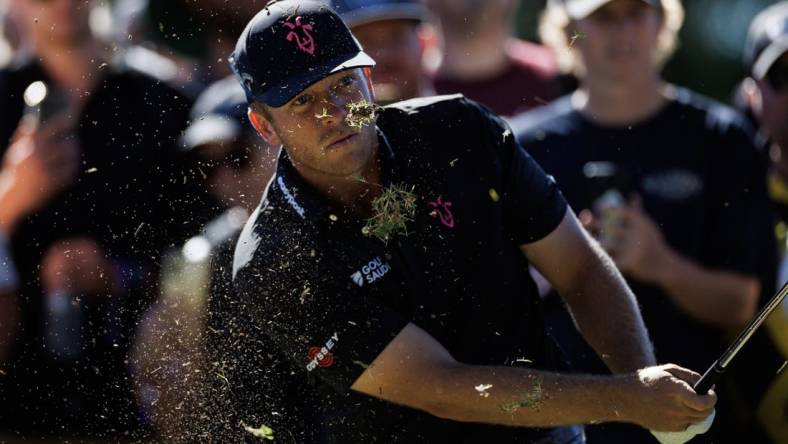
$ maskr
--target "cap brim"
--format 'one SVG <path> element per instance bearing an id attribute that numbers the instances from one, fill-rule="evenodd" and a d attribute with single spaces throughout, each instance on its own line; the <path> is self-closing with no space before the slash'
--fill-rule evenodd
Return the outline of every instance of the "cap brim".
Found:
<path id="1" fill-rule="evenodd" d="M 573 1 L 569 0 L 564 2 L 567 13 L 572 19 L 579 20 L 587 17 L 606 4 L 614 0 L 593 0 Z M 661 6 L 661 2 L 657 0 L 641 0 L 650 5 L 657 7 Z"/>
<path id="2" fill-rule="evenodd" d="M 755 79 L 763 79 L 776 61 L 784 54 L 788 51 L 788 35 L 782 35 L 763 50 L 753 65 L 752 72 Z"/>
<path id="3" fill-rule="evenodd" d="M 181 136 L 179 147 L 185 151 L 188 151 L 200 146 L 213 143 L 218 143 L 234 139 L 239 136 L 242 130 L 241 125 L 231 117 L 213 114 L 204 116 L 187 127 Z"/>
<path id="4" fill-rule="evenodd" d="M 356 9 L 354 11 L 341 14 L 344 22 L 351 28 L 371 23 L 389 20 L 404 20 L 418 22 L 423 22 L 426 14 L 424 8 L 421 4 L 390 4 L 392 5 L 380 4 L 382 5 L 370 6 Z"/>
<path id="5" fill-rule="evenodd" d="M 283 106 L 297 95 L 313 84 L 334 73 L 349 69 L 361 67 L 371 67 L 375 65 L 374 60 L 364 52 L 361 51 L 349 57 L 347 55 L 339 57 L 319 68 L 308 71 L 296 76 L 290 76 L 285 83 L 273 86 L 264 93 L 255 98 L 265 104 L 275 108 Z"/>

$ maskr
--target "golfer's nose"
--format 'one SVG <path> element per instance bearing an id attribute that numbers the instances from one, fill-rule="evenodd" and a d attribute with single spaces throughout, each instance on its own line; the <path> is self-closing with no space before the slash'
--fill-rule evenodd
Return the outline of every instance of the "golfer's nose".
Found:
<path id="1" fill-rule="evenodd" d="M 326 113 L 320 119 L 322 124 L 328 126 L 334 126 L 344 121 L 348 113 L 346 106 L 348 102 L 347 99 L 337 94 L 333 94 L 324 99 L 323 104 Z"/>

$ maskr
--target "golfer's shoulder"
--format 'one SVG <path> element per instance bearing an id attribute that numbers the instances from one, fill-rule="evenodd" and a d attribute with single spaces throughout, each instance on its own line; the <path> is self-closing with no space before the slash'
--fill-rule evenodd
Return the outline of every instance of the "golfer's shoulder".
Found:
<path id="1" fill-rule="evenodd" d="M 492 112 L 482 105 L 460 94 L 453 94 L 416 98 L 394 103 L 382 108 L 378 122 L 381 127 L 407 125 L 426 131 L 434 131 L 441 132 L 452 131 L 457 132 L 463 129 L 468 129 L 473 123 L 486 116 L 493 116 Z"/>
<path id="2" fill-rule="evenodd" d="M 542 144 L 545 140 L 578 137 L 578 133 L 583 131 L 582 119 L 578 111 L 573 108 L 570 95 L 565 95 L 544 106 L 536 108 L 512 117 L 508 121 L 518 141 L 524 144 Z"/>
<path id="3" fill-rule="evenodd" d="M 236 243 L 233 258 L 233 281 L 242 282 L 252 276 L 258 281 L 260 277 L 279 280 L 285 279 L 289 275 L 286 269 L 308 260 L 310 252 L 314 250 L 316 232 L 311 225 L 297 221 L 283 205 L 271 196 L 271 199 L 265 198 L 261 204 L 248 219 Z"/>

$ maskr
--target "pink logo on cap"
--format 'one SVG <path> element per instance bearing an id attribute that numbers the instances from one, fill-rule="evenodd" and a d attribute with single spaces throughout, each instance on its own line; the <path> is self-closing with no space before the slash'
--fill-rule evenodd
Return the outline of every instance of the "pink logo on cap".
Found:
<path id="1" fill-rule="evenodd" d="M 451 210 L 452 203 L 447 201 L 448 202 L 442 202 L 442 196 L 438 196 L 435 201 L 428 203 L 434 210 L 429 214 L 434 217 L 438 217 L 441 223 L 445 226 L 449 228 L 454 228 L 454 219 Z"/>
<path id="2" fill-rule="evenodd" d="M 308 32 L 313 30 L 313 26 L 310 24 L 301 24 L 302 16 L 295 17 L 295 23 L 286 22 L 283 24 L 291 30 L 286 37 L 288 41 L 295 41 L 299 49 L 311 55 L 314 55 L 315 47 L 315 42 L 313 36 Z M 297 31 L 303 31 L 303 35 L 299 35 Z"/>

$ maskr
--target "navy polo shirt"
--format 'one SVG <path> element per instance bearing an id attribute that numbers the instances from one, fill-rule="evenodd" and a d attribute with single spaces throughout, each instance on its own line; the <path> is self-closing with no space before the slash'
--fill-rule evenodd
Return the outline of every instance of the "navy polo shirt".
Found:
<path id="1" fill-rule="evenodd" d="M 528 263 L 518 246 L 543 238 L 559 225 L 568 207 L 556 186 L 517 143 L 505 123 L 478 104 L 458 95 L 412 100 L 384 107 L 377 122 L 384 187 L 396 184 L 412 189 L 417 197 L 417 213 L 404 232 L 385 243 L 362 232 L 366 221 L 330 203 L 302 180 L 284 153 L 280 160 L 278 172 L 240 236 L 234 257 L 233 280 L 237 296 L 255 330 L 269 337 L 277 350 L 298 367 L 297 377 L 314 386 L 314 410 L 321 411 L 323 434 L 344 443 L 351 439 L 418 442 L 449 438 L 461 443 L 479 438 L 529 441 L 545 431 L 447 421 L 350 391 L 351 385 L 406 324 L 412 321 L 433 336 L 461 363 L 483 365 L 531 365 L 540 369 L 553 367 L 536 289 L 527 271 Z"/>

